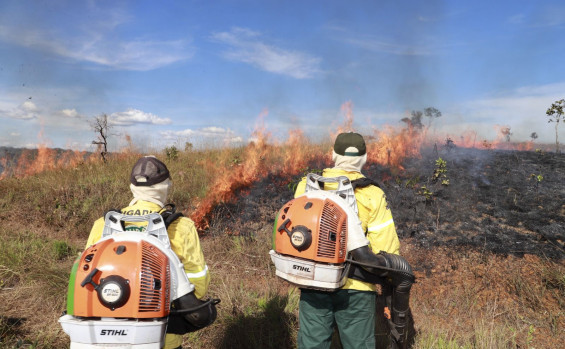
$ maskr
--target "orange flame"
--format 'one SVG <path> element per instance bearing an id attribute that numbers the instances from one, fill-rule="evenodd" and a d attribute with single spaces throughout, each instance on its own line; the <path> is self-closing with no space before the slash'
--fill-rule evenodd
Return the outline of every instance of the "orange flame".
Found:
<path id="1" fill-rule="evenodd" d="M 287 140 L 282 148 L 283 154 L 283 160 L 281 163 L 280 173 L 284 175 L 292 176 L 305 169 L 310 161 L 313 160 L 314 155 L 311 149 L 312 145 L 309 143 L 302 130 L 298 129 L 293 129 L 289 131 Z"/>
<path id="2" fill-rule="evenodd" d="M 367 153 L 368 162 L 376 163 L 402 169 L 401 163 L 407 158 L 420 156 L 420 148 L 422 140 L 414 129 L 410 128 L 406 129 L 400 129 L 389 126 L 385 126 L 378 129 L 374 129 L 373 133 L 375 140 L 367 143 Z"/>
<path id="3" fill-rule="evenodd" d="M 43 135 L 43 129 L 41 129 L 38 135 L 40 142 L 36 151 L 36 155 L 34 156 L 35 151 L 26 149 L 22 151 L 20 156 L 13 165 L 10 165 L 7 157 L 0 160 L 4 168 L 4 172 L 0 175 L 0 179 L 4 179 L 11 176 L 19 178 L 27 177 L 33 175 L 46 171 L 54 170 L 62 168 L 75 167 L 81 163 L 89 160 L 85 151 L 68 150 L 60 151 L 49 147 L 50 141 L 46 140 Z"/>
<path id="4" fill-rule="evenodd" d="M 37 154 L 34 157 L 34 151 L 26 149 L 22 153 L 15 164 L 11 165 L 8 157 L 0 159 L 0 163 L 4 167 L 4 171 L 0 176 L 0 180 L 10 177 L 22 178 L 34 175 L 46 171 L 50 171 L 63 168 L 74 168 L 80 164 L 95 159 L 91 156 L 87 156 L 86 151 L 66 150 L 59 152 L 44 145 L 40 145 L 37 150 Z"/>
<path id="5" fill-rule="evenodd" d="M 266 132 L 266 128 L 262 119 L 266 116 L 266 111 L 260 115 L 260 120 L 252 134 L 253 141 L 248 144 L 244 150 L 244 156 L 240 163 L 232 163 L 230 169 L 222 168 L 222 164 L 205 164 L 216 176 L 210 185 L 210 189 L 208 195 L 203 200 L 198 203 L 196 208 L 191 217 L 200 230 L 206 229 L 209 224 L 206 217 L 209 213 L 217 204 L 230 201 L 235 195 L 236 191 L 246 187 L 267 174 L 267 168 L 265 165 L 265 159 L 269 148 L 267 144 L 270 134 Z"/>
<path id="6" fill-rule="evenodd" d="M 303 131 L 297 128 L 289 131 L 287 140 L 277 145 L 269 145 L 271 135 L 267 130 L 264 120 L 269 112 L 265 110 L 258 116 L 258 121 L 252 134 L 252 140 L 243 148 L 238 158 L 234 159 L 234 152 L 226 148 L 220 155 L 220 159 L 216 161 L 209 160 L 201 164 L 214 176 L 210 184 L 207 196 L 196 203 L 196 210 L 190 215 L 200 230 L 206 229 L 208 225 L 207 217 L 213 208 L 220 203 L 232 201 L 237 193 L 269 174 L 277 174 L 291 177 L 305 170 L 315 157 L 321 158 L 326 163 L 330 163 L 332 149 L 312 151 L 313 147 L 306 138 Z M 361 132 L 365 137 L 367 143 L 368 163 L 375 163 L 402 170 L 402 163 L 408 158 L 421 157 L 420 150 L 425 141 L 423 133 L 408 124 L 404 127 L 380 126 L 369 131 Z M 11 167 L 8 158 L 0 159 L 0 164 L 9 170 L 0 175 L 0 179 L 9 176 L 24 177 L 47 170 L 51 170 L 67 166 L 75 166 L 86 161 L 101 161 L 96 153 L 87 158 L 86 152 L 70 151 L 62 153 L 48 147 L 45 141 L 38 147 L 36 156 L 29 150 L 24 151 L 15 165 Z M 354 121 L 353 104 L 350 100 L 340 106 L 345 118 L 343 124 L 336 127 L 337 133 L 330 133 L 332 141 L 339 133 L 354 131 L 353 125 Z M 459 139 L 453 139 L 456 146 L 465 147 L 477 147 L 484 146 L 484 141 L 477 139 L 477 132 L 469 131 L 462 134 Z M 511 147 L 518 150 L 531 150 L 534 142 L 514 143 L 498 141 L 488 145 L 494 147 Z M 133 153 L 137 153 L 130 136 L 126 134 L 127 147 L 119 153 L 114 153 L 112 158 L 119 159 Z M 508 135 L 509 129 L 500 134 Z M 38 137 L 43 138 L 41 131 Z M 445 142 L 445 137 L 441 142 Z"/>

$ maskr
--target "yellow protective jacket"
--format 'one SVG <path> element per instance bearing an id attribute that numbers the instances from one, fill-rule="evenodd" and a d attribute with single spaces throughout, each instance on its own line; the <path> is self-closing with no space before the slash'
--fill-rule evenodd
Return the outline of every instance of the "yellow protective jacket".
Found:
<path id="1" fill-rule="evenodd" d="M 197 231 L 193 221 L 186 217 L 181 217 L 170 224 L 167 230 L 172 250 L 174 251 L 184 265 L 184 268 L 190 281 L 195 287 L 195 296 L 200 299 L 206 294 L 210 281 L 210 277 L 201 248 Z M 144 215 L 155 212 L 159 213 L 163 209 L 160 205 L 147 201 L 139 200 L 133 205 L 122 209 L 121 212 L 128 215 Z M 104 223 L 103 217 L 95 221 L 92 228 L 87 242 L 86 247 L 90 246 L 102 238 Z"/>
<path id="2" fill-rule="evenodd" d="M 399 249 L 400 245 L 393 219 L 392 214 L 387 204 L 384 192 L 379 188 L 373 185 L 355 189 L 355 194 L 362 226 L 370 243 L 369 247 L 375 253 L 382 251 L 390 253 L 399 254 Z M 359 179 L 364 177 L 360 172 L 351 172 L 336 168 L 328 168 L 323 171 L 322 176 L 329 177 L 347 176 L 351 180 Z M 352 279 L 348 279 L 342 289 L 351 289 L 365 291 L 376 291 L 376 285 Z M 301 180 L 295 192 L 295 197 L 304 193 L 306 185 L 306 177 Z M 325 189 L 336 189 L 338 184 L 330 183 L 326 183 Z"/>

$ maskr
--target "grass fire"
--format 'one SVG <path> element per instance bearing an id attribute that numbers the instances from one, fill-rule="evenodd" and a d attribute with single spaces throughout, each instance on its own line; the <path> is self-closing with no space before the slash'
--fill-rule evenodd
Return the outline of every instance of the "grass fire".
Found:
<path id="1" fill-rule="evenodd" d="M 357 130 L 366 137 L 368 160 L 362 173 L 380 183 L 392 211 L 401 245 L 400 254 L 410 263 L 416 277 L 410 298 L 414 348 L 561 348 L 565 339 L 565 155 L 527 142 L 516 145 L 503 138 L 510 130 L 501 130 L 502 139 L 484 142 L 471 132 L 457 137 L 444 135 L 433 138 L 419 120 L 423 116 L 413 115 L 402 126 Z M 351 106 L 345 103 L 346 122 L 325 140 L 311 143 L 300 129 L 293 129 L 283 141 L 275 140 L 263 124 L 256 128 L 251 143 L 237 147 L 152 152 L 167 164 L 174 182 L 169 200 L 196 223 L 212 280 L 208 293 L 221 300 L 215 324 L 184 337 L 184 348 L 296 348 L 299 289 L 276 277 L 269 253 L 275 216 L 282 205 L 292 199 L 297 183 L 307 174 L 331 166 L 331 145 L 338 132 L 353 131 Z M 0 184 L 0 346 L 14 348 L 65 348 L 70 343 L 57 321 L 65 307 L 66 288 L 73 262 L 84 248 L 92 223 L 111 208 L 119 207 L 130 200 L 128 176 L 133 163 L 143 154 L 131 145 L 125 150 L 106 154 L 106 162 L 96 154 L 57 151 L 45 148 L 0 160 L 4 169 Z"/>

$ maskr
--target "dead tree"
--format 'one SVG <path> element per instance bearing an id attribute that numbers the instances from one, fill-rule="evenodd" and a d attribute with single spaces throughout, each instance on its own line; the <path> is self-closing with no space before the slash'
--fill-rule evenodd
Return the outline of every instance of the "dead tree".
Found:
<path id="1" fill-rule="evenodd" d="M 96 117 L 92 120 L 91 125 L 92 128 L 97 135 L 97 139 L 91 142 L 96 145 L 105 164 L 107 161 L 106 154 L 107 156 L 107 150 L 109 131 L 111 127 L 108 122 L 108 118 L 107 114 L 103 114 Z"/>

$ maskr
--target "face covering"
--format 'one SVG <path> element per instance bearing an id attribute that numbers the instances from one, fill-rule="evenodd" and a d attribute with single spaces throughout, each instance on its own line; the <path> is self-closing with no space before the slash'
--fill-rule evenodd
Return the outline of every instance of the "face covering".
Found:
<path id="1" fill-rule="evenodd" d="M 169 178 L 164 181 L 150 186 L 136 186 L 130 183 L 130 189 L 134 197 L 134 199 L 130 202 L 130 206 L 141 200 L 152 202 L 157 204 L 163 207 L 166 203 L 169 191 L 172 185 L 172 182 Z"/>
<path id="2" fill-rule="evenodd" d="M 360 156 L 348 156 L 340 155 L 333 151 L 332 158 L 335 164 L 334 167 L 347 171 L 352 172 L 361 172 L 362 168 L 366 162 L 367 158 L 367 154 Z"/>

